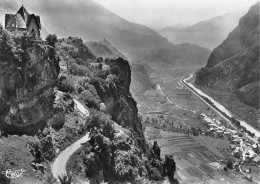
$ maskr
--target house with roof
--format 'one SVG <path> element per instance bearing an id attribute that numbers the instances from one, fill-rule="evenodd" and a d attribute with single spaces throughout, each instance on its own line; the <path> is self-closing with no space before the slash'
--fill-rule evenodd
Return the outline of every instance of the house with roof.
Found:
<path id="1" fill-rule="evenodd" d="M 5 14 L 5 29 L 9 30 L 10 31 L 18 31 L 16 30 L 23 31 L 27 31 L 28 35 L 36 39 L 40 39 L 40 35 L 41 25 L 40 16 L 33 14 L 29 14 L 29 13 L 23 5 L 22 5 L 16 14 Z"/>

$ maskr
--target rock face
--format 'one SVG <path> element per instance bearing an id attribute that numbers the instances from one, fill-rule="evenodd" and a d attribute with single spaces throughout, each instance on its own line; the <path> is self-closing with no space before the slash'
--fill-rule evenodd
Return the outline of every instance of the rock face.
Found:
<path id="1" fill-rule="evenodd" d="M 201 68 L 197 73 L 195 84 L 210 87 L 214 89 L 231 91 L 237 93 L 240 100 L 247 104 L 256 108 L 259 108 L 259 91 L 260 71 L 259 48 L 259 2 L 251 7 L 247 14 L 240 19 L 239 24 L 228 36 L 226 40 L 223 43 L 213 50 L 208 60 L 206 67 Z"/>
<path id="2" fill-rule="evenodd" d="M 117 75 L 120 81 L 120 85 L 110 85 L 105 88 L 105 91 L 98 86 L 95 81 L 93 84 L 96 88 L 99 96 L 101 100 L 105 104 L 107 112 L 111 115 L 113 120 L 123 127 L 128 129 L 136 135 L 136 140 L 140 146 L 144 146 L 144 138 L 141 121 L 138 117 L 138 113 L 137 104 L 133 98 L 130 92 L 131 75 L 131 71 L 129 63 L 125 60 L 121 58 L 111 61 L 110 66 L 118 71 Z"/>
<path id="3" fill-rule="evenodd" d="M 40 129 L 44 127 L 47 120 L 54 112 L 53 107 L 54 93 L 53 89 L 57 81 L 58 71 L 55 65 L 55 62 L 49 59 L 48 54 L 49 46 L 43 44 L 39 44 L 29 39 L 11 35 L 7 32 L 1 30 L 0 37 L 0 84 L 0 128 L 10 134 L 35 134 Z"/>

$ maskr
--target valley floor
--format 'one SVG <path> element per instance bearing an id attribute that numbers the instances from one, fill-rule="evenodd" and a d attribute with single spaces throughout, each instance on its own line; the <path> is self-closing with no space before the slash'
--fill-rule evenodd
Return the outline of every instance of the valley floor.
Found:
<path id="1" fill-rule="evenodd" d="M 167 155 L 173 155 L 177 166 L 176 178 L 181 183 L 247 183 L 248 181 L 244 179 L 244 175 L 240 172 L 231 170 L 227 172 L 223 170 L 224 164 L 219 164 L 219 161 L 229 158 L 232 151 L 230 148 L 230 140 L 226 137 L 219 137 L 215 135 L 204 136 L 206 135 L 193 136 L 187 130 L 193 127 L 198 131 L 203 130 L 207 131 L 208 127 L 203 118 L 202 119 L 202 114 L 206 115 L 209 119 L 214 120 L 222 121 L 222 117 L 221 117 L 209 108 L 179 82 L 180 78 L 186 74 L 190 73 L 192 70 L 177 68 L 179 69 L 159 69 L 155 70 L 150 74 L 153 82 L 157 84 L 157 89 L 147 91 L 134 97 L 138 104 L 139 113 L 141 114 L 145 122 L 146 130 L 145 134 L 148 141 L 152 144 L 155 139 L 161 148 L 162 156 Z M 258 174 L 260 169 L 256 167 L 255 177 L 259 180 Z"/>

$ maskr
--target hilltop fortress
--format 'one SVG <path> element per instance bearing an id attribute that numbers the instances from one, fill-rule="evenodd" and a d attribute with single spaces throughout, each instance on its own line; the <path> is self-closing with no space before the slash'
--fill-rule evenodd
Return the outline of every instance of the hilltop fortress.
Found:
<path id="1" fill-rule="evenodd" d="M 40 39 L 41 34 L 40 36 L 41 25 L 40 16 L 38 16 L 34 14 L 29 14 L 29 12 L 25 9 L 26 8 L 22 5 L 16 14 L 6 14 L 5 17 L 5 29 L 7 29 L 9 31 L 18 31 L 16 30 L 23 31 L 27 31 L 28 35 L 29 36 L 33 37 L 35 39 Z"/>

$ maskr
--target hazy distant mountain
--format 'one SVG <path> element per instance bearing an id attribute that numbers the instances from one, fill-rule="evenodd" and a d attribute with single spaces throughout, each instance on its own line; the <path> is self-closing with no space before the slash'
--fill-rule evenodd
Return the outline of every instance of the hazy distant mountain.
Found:
<path id="1" fill-rule="evenodd" d="M 239 25 L 229 34 L 227 38 L 223 43 L 213 50 L 208 60 L 207 65 L 197 72 L 197 76 L 195 82 L 196 84 L 210 87 L 214 89 L 235 92 L 241 100 L 245 102 L 245 103 L 254 107 L 259 108 L 260 90 L 260 69 L 259 46 L 259 2 L 251 7 L 247 14 L 242 17 L 239 22 Z"/>
<path id="2" fill-rule="evenodd" d="M 162 29 L 159 30 L 159 33 L 161 30 L 165 30 L 178 29 L 184 29 L 188 27 L 187 25 L 180 24 L 176 24 L 176 25 L 168 27 L 166 27 Z"/>
<path id="3" fill-rule="evenodd" d="M 166 66 L 171 65 L 187 64 L 198 60 L 188 60 L 186 59 L 199 56 L 198 61 L 201 62 L 206 63 L 206 59 L 210 53 L 210 52 L 203 48 L 199 48 L 195 46 L 199 51 L 199 53 L 206 53 L 205 55 L 197 54 L 193 55 L 194 53 L 188 50 L 187 53 L 178 53 L 176 49 L 183 47 L 183 45 L 175 46 L 165 38 L 155 31 L 145 26 L 129 22 L 101 6 L 101 5 L 90 0 L 85 0 L 77 1 L 77 3 L 71 3 L 70 1 L 56 0 L 43 0 L 45 1 L 38 0 L 33 4 L 36 4 L 34 8 L 35 10 L 29 10 L 30 13 L 35 13 L 41 16 L 41 20 L 48 32 L 57 34 L 60 37 L 77 36 L 84 39 L 84 41 L 96 41 L 107 39 L 117 48 L 131 61 L 154 62 L 158 63 L 159 62 Z M 187 48 L 185 47 L 179 50 L 186 51 Z M 19 6 L 13 11 L 18 11 Z M 4 3 L 9 3 L 9 0 Z M 169 53 L 171 55 L 164 55 Z M 154 56 L 150 56 L 151 53 Z M 188 54 L 192 54 L 187 57 Z"/>
<path id="4" fill-rule="evenodd" d="M 184 43 L 188 43 L 200 45 L 201 46 L 212 50 L 212 49 L 218 45 L 227 37 L 228 33 L 234 29 L 238 24 L 239 18 L 243 16 L 246 12 L 248 10 L 242 10 L 233 13 L 227 14 L 209 19 L 195 24 L 191 26 L 186 27 L 181 25 L 177 25 L 172 27 L 168 27 L 160 30 L 159 33 L 163 36 L 167 38 L 172 42 L 176 44 Z"/>

